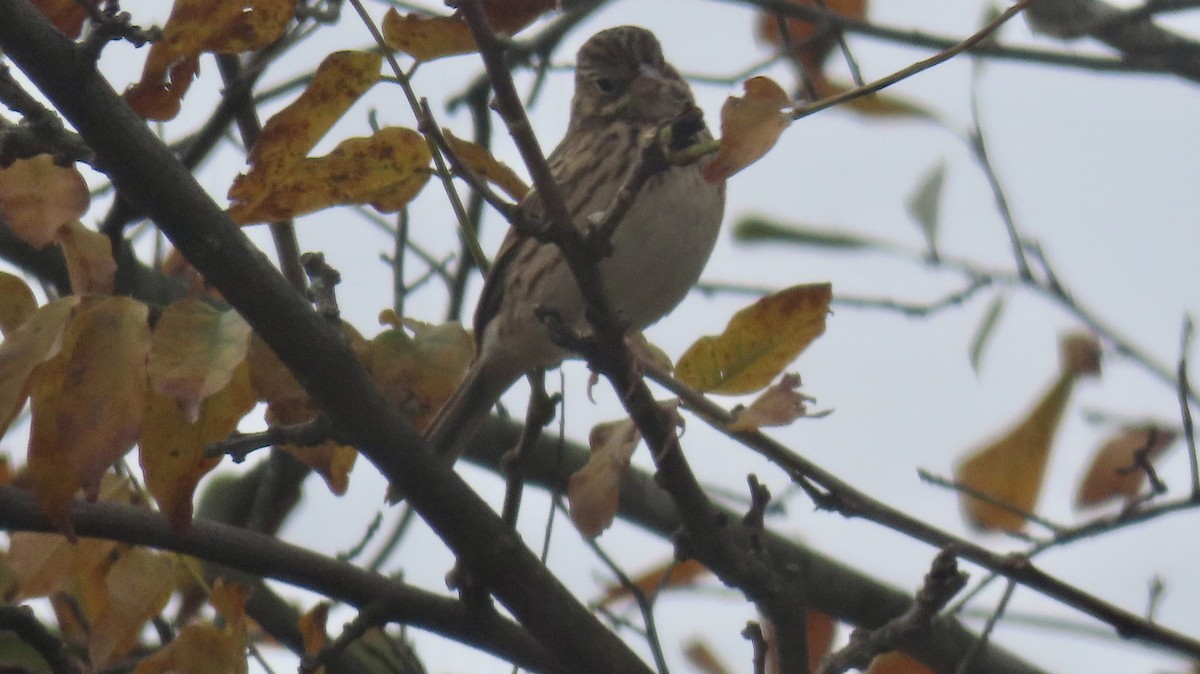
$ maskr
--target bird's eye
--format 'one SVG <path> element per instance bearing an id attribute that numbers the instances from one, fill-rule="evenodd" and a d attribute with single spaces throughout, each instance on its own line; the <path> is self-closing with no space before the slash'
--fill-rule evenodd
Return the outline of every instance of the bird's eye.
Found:
<path id="1" fill-rule="evenodd" d="M 600 92 L 604 94 L 610 94 L 615 93 L 617 89 L 617 85 L 614 80 L 607 78 L 596 78 L 594 81 L 595 85 Z"/>

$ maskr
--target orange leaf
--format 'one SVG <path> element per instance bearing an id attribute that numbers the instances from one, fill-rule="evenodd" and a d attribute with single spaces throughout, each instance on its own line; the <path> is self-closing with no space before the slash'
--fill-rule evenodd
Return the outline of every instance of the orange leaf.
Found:
<path id="1" fill-rule="evenodd" d="M 457 322 L 435 325 L 407 321 L 413 335 L 402 329 L 385 330 L 371 341 L 369 367 L 372 377 L 390 401 L 407 415 L 418 430 L 423 429 L 457 388 L 474 356 L 474 342 L 469 333 Z"/>
<path id="2" fill-rule="evenodd" d="M 58 441 L 68 446 L 79 482 L 94 499 L 102 476 L 112 464 L 129 450 L 140 434 L 146 405 L 146 361 L 149 348 L 148 306 L 126 297 L 106 297 L 93 302 L 86 302 L 70 326 L 75 335 L 65 382 L 61 384 L 59 407 L 56 416 Z"/>
<path id="3" fill-rule="evenodd" d="M 108 601 L 98 619 L 93 622 L 88 644 L 89 660 L 95 668 L 102 668 L 127 654 L 137 645 L 143 627 L 164 609 L 175 587 L 174 558 L 140 547 L 134 547 L 125 551 L 108 572 L 106 579 Z"/>
<path id="4" fill-rule="evenodd" d="M 66 262 L 72 290 L 74 294 L 110 294 L 114 292 L 117 267 L 112 254 L 111 241 L 107 236 L 87 228 L 76 220 L 60 228 L 59 234 Z"/>
<path id="5" fill-rule="evenodd" d="M 394 9 L 389 9 L 383 20 L 382 31 L 385 40 L 389 46 L 422 61 L 427 61 L 447 56 L 468 53 L 476 50 L 474 39 L 458 13 L 448 16 L 430 16 L 418 14 L 401 15 Z M 484 0 L 483 7 L 492 28 L 499 33 L 514 35 L 544 13 L 557 7 L 557 0 Z"/>
<path id="6" fill-rule="evenodd" d="M 660 590 L 691 585 L 704 575 L 710 573 L 707 567 L 698 561 L 690 558 L 680 562 L 674 560 L 657 566 L 631 579 L 635 587 L 648 598 L 653 598 Z M 610 606 L 618 601 L 632 599 L 632 592 L 624 584 L 616 583 L 608 586 L 598 603 L 602 606 Z"/>
<path id="7" fill-rule="evenodd" d="M 832 27 L 804 19 L 788 17 L 785 22 L 787 39 L 793 47 L 792 55 L 807 76 L 819 71 L 825 58 L 837 44 L 837 32 Z M 860 20 L 866 17 L 867 0 L 791 0 L 793 4 L 825 9 L 833 13 Z M 776 13 L 765 12 L 759 17 L 758 36 L 764 41 L 777 47 L 784 47 L 784 32 L 780 27 Z"/>
<path id="8" fill-rule="evenodd" d="M 528 193 L 529 187 L 509 166 L 499 161 L 485 148 L 475 143 L 457 138 L 447 129 L 443 133 L 451 149 L 460 160 L 482 178 L 502 189 L 513 200 L 519 201 Z"/>
<path id="9" fill-rule="evenodd" d="M 811 610 L 806 612 L 807 642 L 809 665 L 808 671 L 817 671 L 822 659 L 830 652 L 837 623 L 827 614 Z M 777 673 L 780 671 L 776 630 L 774 624 L 760 615 L 760 624 L 767 647 L 765 671 Z"/>
<path id="10" fill-rule="evenodd" d="M 790 96 L 776 83 L 767 77 L 757 76 L 744 82 L 745 97 L 741 98 L 731 96 L 726 101 L 721 110 L 721 137 L 720 148 L 715 158 L 704 167 L 703 174 L 705 179 L 710 182 L 725 180 L 763 156 L 772 148 L 785 128 L 791 123 L 790 114 L 784 110 L 791 107 Z"/>
<path id="11" fill-rule="evenodd" d="M 898 118 L 936 120 L 936 115 L 925 107 L 892 95 L 881 92 L 861 96 L 841 104 L 837 109 L 845 109 L 869 118 Z M 813 80 L 813 88 L 818 99 L 828 98 L 842 94 L 853 88 L 852 86 L 831 81 L 821 73 Z"/>
<path id="12" fill-rule="evenodd" d="M 281 37 L 293 14 L 296 0 L 242 0 L 238 2 L 224 2 L 220 0 L 176 0 L 163 31 L 163 37 L 151 47 L 139 82 L 128 89 L 124 95 L 130 106 L 144 118 L 159 120 L 171 119 L 179 112 L 181 100 L 198 70 L 198 57 L 202 52 L 233 53 L 262 49 Z"/>
<path id="13" fill-rule="evenodd" d="M 1125 428 L 1105 442 L 1097 451 L 1076 494 L 1075 504 L 1077 508 L 1094 507 L 1111 500 L 1123 498 L 1127 504 L 1136 501 L 1142 486 L 1147 480 L 1146 472 L 1137 464 L 1137 454 L 1144 453 L 1144 461 L 1150 462 L 1159 459 L 1176 438 L 1175 432 L 1152 425 Z"/>
<path id="14" fill-rule="evenodd" d="M 1054 436 L 1060 422 L 1075 381 L 1079 376 L 1099 374 L 1100 356 L 1099 346 L 1093 337 L 1084 335 L 1067 335 L 1060 340 L 1060 375 L 1054 384 L 1031 411 L 1002 437 L 962 461 L 956 469 L 956 478 L 959 483 L 1027 513 L 1033 513 L 1045 475 L 1045 471 Z M 977 528 L 985 531 L 998 530 L 1021 531 L 1027 522 L 1021 514 L 961 493 L 960 500 L 967 522 Z"/>
<path id="15" fill-rule="evenodd" d="M 728 427 L 729 431 L 742 432 L 755 431 L 764 426 L 786 426 L 796 419 L 806 415 L 806 403 L 814 400 L 800 393 L 796 389 L 802 384 L 798 374 L 785 374 L 778 383 L 765 390 L 750 406 L 740 410 L 733 421 Z"/>
<path id="16" fill-rule="evenodd" d="M 571 519 L 584 536 L 595 537 L 611 525 L 619 505 L 619 481 L 628 468 L 633 453 L 641 439 L 641 435 L 631 418 L 596 425 L 589 435 L 591 454 L 586 465 L 570 476 L 567 493 Z"/>
<path id="17" fill-rule="evenodd" d="M 86 8 L 75 0 L 31 0 L 33 6 L 45 16 L 60 31 L 73 40 L 79 38 L 82 32 L 82 28 L 87 16 Z"/>
<path id="18" fill-rule="evenodd" d="M 826 283 L 796 286 L 762 298 L 733 316 L 720 336 L 705 336 L 694 342 L 680 358 L 676 366 L 676 378 L 699 391 L 723 394 L 742 394 L 754 392 L 766 386 L 814 340 L 823 333 L 832 295 L 831 285 Z"/>
<path id="19" fill-rule="evenodd" d="M 59 230 L 63 225 L 78 219 L 87 211 L 90 199 L 85 181 L 77 169 L 58 167 L 49 155 L 39 155 L 33 158 L 14 161 L 8 168 L 0 168 L 0 214 L 14 234 L 33 247 L 40 249 L 58 240 Z"/>
<path id="20" fill-rule="evenodd" d="M 357 452 L 353 447 L 332 441 L 327 441 L 315 446 L 300 446 L 291 444 L 281 445 L 280 449 L 284 450 L 322 476 L 331 492 L 339 496 L 344 495 L 348 488 L 349 475 L 356 461 Z"/>
<path id="21" fill-rule="evenodd" d="M 320 652 L 326 645 L 328 641 L 326 626 L 330 604 L 326 602 L 320 602 L 302 616 L 299 621 L 299 629 L 303 643 L 303 650 L 305 655 L 314 655 Z M 317 674 L 324 672 L 322 667 Z"/>
<path id="22" fill-rule="evenodd" d="M 933 670 L 900 651 L 892 651 L 875 657 L 864 674 L 933 674 Z"/>
<path id="23" fill-rule="evenodd" d="M 139 460 L 146 477 L 146 486 L 174 528 L 183 530 L 191 523 L 193 494 L 200 479 L 218 465 L 221 459 L 204 457 L 206 445 L 227 438 L 237 427 L 239 421 L 255 407 L 256 401 L 250 386 L 248 365 L 242 363 L 233 371 L 225 388 L 206 398 L 197 406 L 197 419 L 188 420 L 173 400 L 156 392 L 150 394 L 143 432 L 139 442 Z"/>
<path id="24" fill-rule="evenodd" d="M 194 423 L 199 419 L 201 405 L 205 399 L 227 386 L 236 369 L 246 360 L 252 328 L 233 310 L 221 311 L 200 300 L 184 299 L 167 306 L 155 327 L 149 355 L 148 374 L 155 390 L 172 398 L 188 420 Z"/>

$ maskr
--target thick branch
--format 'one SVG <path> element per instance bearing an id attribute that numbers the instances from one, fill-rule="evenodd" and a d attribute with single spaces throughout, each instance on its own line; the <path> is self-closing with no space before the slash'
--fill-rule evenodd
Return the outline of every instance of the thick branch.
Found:
<path id="1" fill-rule="evenodd" d="M 386 605 L 386 619 L 435 632 L 492 653 L 501 658 L 542 671 L 561 671 L 548 654 L 519 627 L 496 614 L 469 611 L 461 602 L 408 586 L 376 574 L 264 535 L 199 519 L 185 534 L 174 531 L 162 515 L 143 508 L 113 503 L 74 503 L 71 521 L 80 536 L 102 538 L 178 552 L 311 590 L 328 597 L 361 608 L 371 605 Z M 56 532 L 30 492 L 14 487 L 0 486 L 0 527 L 10 531 Z"/>

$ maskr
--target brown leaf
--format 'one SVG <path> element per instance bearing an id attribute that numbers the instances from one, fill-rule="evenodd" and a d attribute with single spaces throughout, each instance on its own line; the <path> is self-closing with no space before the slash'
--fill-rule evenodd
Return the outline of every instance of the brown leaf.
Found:
<path id="1" fill-rule="evenodd" d="M 389 46 L 422 61 L 427 61 L 447 56 L 468 53 L 477 50 L 474 40 L 458 12 L 450 16 L 431 16 L 419 14 L 400 15 L 395 9 L 389 9 L 383 20 L 382 31 L 385 40 Z M 556 8 L 557 0 L 484 0 L 483 7 L 492 28 L 499 33 L 514 35 L 544 13 Z"/>
<path id="2" fill-rule="evenodd" d="M 37 309 L 37 301 L 31 289 L 21 278 L 0 270 L 0 331 L 3 335 L 8 336 L 24 323 Z M 0 426 L 0 434 L 4 428 Z"/>
<path id="3" fill-rule="evenodd" d="M 1088 334 L 1068 334 L 1060 339 L 1060 362 L 1062 370 L 1065 376 L 1077 377 L 1088 375 L 1099 375 L 1101 371 L 1101 351 L 1100 346 L 1095 336 Z"/>
<path id="4" fill-rule="evenodd" d="M 236 369 L 246 360 L 252 328 L 233 310 L 220 311 L 200 299 L 183 299 L 168 306 L 155 326 L 149 355 L 148 374 L 155 390 L 172 398 L 188 420 L 194 423 L 198 420 L 202 401 L 228 385 Z"/>
<path id="5" fill-rule="evenodd" d="M 88 645 L 89 661 L 94 667 L 103 668 L 127 654 L 137 645 L 143 627 L 165 607 L 174 589 L 175 574 L 173 558 L 141 547 L 133 547 L 126 550 L 108 572 L 106 579 L 108 600 L 90 632 Z"/>
<path id="6" fill-rule="evenodd" d="M 55 165 L 50 155 L 39 155 L 33 158 L 14 161 L 8 168 L 0 168 L 0 214 L 13 233 L 31 246 L 40 249 L 58 240 L 60 227 L 81 218 L 88 209 L 90 198 L 86 184 L 81 174 L 74 167 L 64 168 Z"/>
<path id="7" fill-rule="evenodd" d="M 766 154 L 774 145 L 783 131 L 791 122 L 790 114 L 784 110 L 791 107 L 791 98 L 775 81 L 763 76 L 757 76 L 744 82 L 745 97 L 740 98 L 731 96 L 726 101 L 721 110 L 721 137 L 720 148 L 715 158 L 704 167 L 703 175 L 708 182 L 717 182 L 727 179 Z"/>
<path id="8" fill-rule="evenodd" d="M 815 400 L 802 394 L 797 389 L 802 384 L 798 374 L 785 374 L 778 383 L 768 388 L 749 406 L 739 411 L 728 429 L 737 432 L 753 432 L 764 426 L 786 426 L 796 419 L 806 415 L 806 403 Z"/>
<path id="9" fill-rule="evenodd" d="M 261 49 L 280 39 L 293 14 L 296 0 L 243 0 L 239 2 L 223 2 L 219 0 L 176 0 L 163 30 L 162 39 L 154 43 L 148 54 L 140 81 L 125 91 L 124 96 L 131 107 L 145 119 L 168 120 L 178 114 L 181 101 L 198 70 L 198 56 L 202 53 L 236 53 Z"/>
<path id="10" fill-rule="evenodd" d="M 256 401 L 250 385 L 248 364 L 242 363 L 233 372 L 224 388 L 207 397 L 198 405 L 196 418 L 192 421 L 186 418 L 175 401 L 157 392 L 151 392 L 139 448 L 139 459 L 146 478 L 146 486 L 173 527 L 178 530 L 186 529 L 192 518 L 192 499 L 199 480 L 219 464 L 220 459 L 205 457 L 204 452 L 207 445 L 227 438 L 237 427 L 239 421 L 255 407 Z"/>
<path id="11" fill-rule="evenodd" d="M 1137 456 L 1143 453 L 1145 462 L 1153 462 L 1160 458 L 1173 443 L 1177 436 L 1173 431 L 1152 425 L 1137 427 L 1126 427 L 1108 439 L 1096 452 L 1076 493 L 1075 504 L 1077 508 L 1095 507 L 1116 499 L 1124 499 L 1127 505 L 1136 501 L 1147 478 L 1146 471 L 1138 465 Z"/>
<path id="12" fill-rule="evenodd" d="M 447 129 L 442 132 L 451 149 L 458 158 L 480 177 L 502 189 L 512 200 L 519 201 L 528 193 L 530 188 L 509 166 L 497 160 L 486 148 L 475 143 L 457 138 Z"/>
<path id="13" fill-rule="evenodd" d="M 597 424 L 589 435 L 591 454 L 587 464 L 572 475 L 569 480 L 567 493 L 571 519 L 585 536 L 595 537 L 611 525 L 619 504 L 619 481 L 628 468 L 633 453 L 641 439 L 641 435 L 631 418 Z"/>
<path id="14" fill-rule="evenodd" d="M 823 333 L 832 295 L 830 283 L 795 286 L 760 299 L 733 316 L 720 336 L 705 336 L 694 342 L 680 358 L 676 366 L 676 378 L 699 391 L 723 394 L 742 394 L 754 392 L 766 386 L 778 375 L 814 340 Z"/>
<path id="15" fill-rule="evenodd" d="M 76 220 L 61 228 L 59 233 L 73 294 L 94 294 L 105 295 L 114 293 L 117 266 L 112 254 L 111 241 L 107 236 L 87 228 Z"/>
<path id="16" fill-rule="evenodd" d="M 684 655 L 693 668 L 702 674 L 732 674 L 731 670 L 718 658 L 713 650 L 703 641 L 699 639 L 693 639 L 685 644 Z"/>

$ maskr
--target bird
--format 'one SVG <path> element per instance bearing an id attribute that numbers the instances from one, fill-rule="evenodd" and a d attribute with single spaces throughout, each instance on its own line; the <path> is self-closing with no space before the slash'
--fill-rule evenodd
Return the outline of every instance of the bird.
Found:
<path id="1" fill-rule="evenodd" d="M 696 105 L 689 85 L 665 59 L 660 43 L 651 31 L 634 25 L 606 29 L 590 37 L 578 51 L 568 129 L 547 160 L 551 173 L 564 199 L 574 227 L 584 230 L 606 211 L 648 142 L 655 142 L 659 129 Z M 586 304 L 558 246 L 510 229 L 485 280 L 474 318 L 476 355 L 459 386 L 428 426 L 424 437 L 433 451 L 452 462 L 464 451 L 501 395 L 529 370 L 556 366 L 573 354 L 554 342 L 540 314 L 551 311 L 571 330 L 587 335 Z M 671 311 L 696 283 L 714 248 L 724 214 L 725 181 L 707 182 L 701 175 L 707 158 L 691 164 L 671 167 L 649 178 L 613 230 L 609 255 L 598 262 L 601 285 L 612 308 L 628 332 L 640 331 Z M 522 215 L 535 221 L 545 214 L 537 191 L 532 191 L 517 204 Z M 712 139 L 700 118 L 692 140 L 700 143 Z"/>

